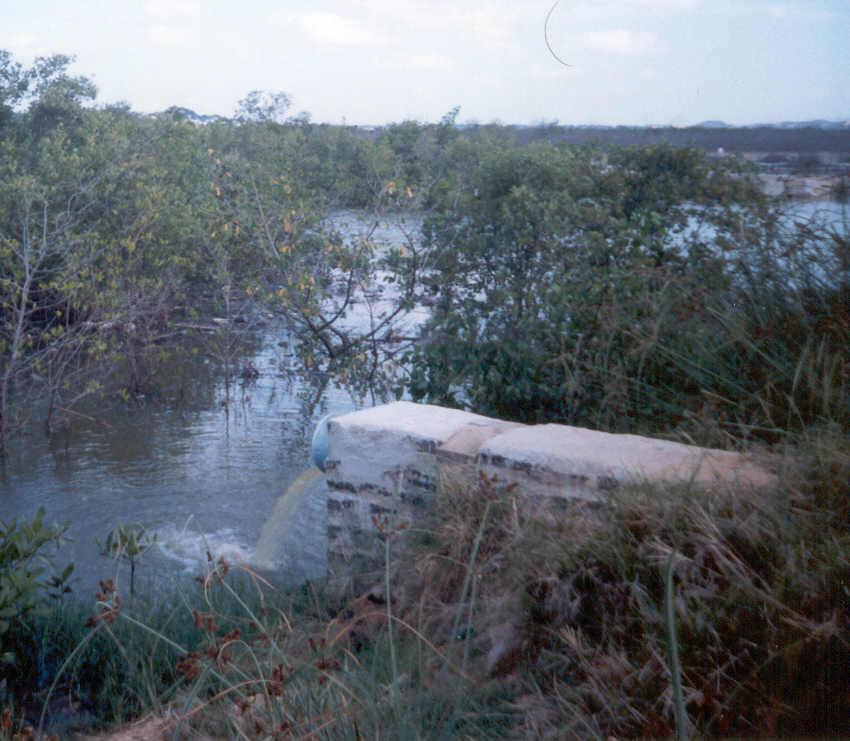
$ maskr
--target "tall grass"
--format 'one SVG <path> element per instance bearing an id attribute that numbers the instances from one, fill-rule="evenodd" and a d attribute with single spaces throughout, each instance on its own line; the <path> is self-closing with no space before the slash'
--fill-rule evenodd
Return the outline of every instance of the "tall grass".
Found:
<path id="1" fill-rule="evenodd" d="M 457 661 L 432 643 L 415 625 L 394 614 L 396 565 L 388 557 L 393 533 L 387 532 L 387 584 L 351 603 L 310 590 L 279 592 L 253 574 L 225 574 L 220 564 L 202 578 L 194 594 L 170 594 L 171 607 L 164 607 L 162 595 L 147 602 L 143 597 L 124 605 L 112 584 L 104 584 L 93 607 L 69 602 L 37 620 L 28 635 L 17 638 L 27 662 L 18 667 L 15 702 L 6 701 L 18 731 L 24 727 L 63 735 L 91 727 L 107 727 L 150 714 L 165 720 L 159 728 L 169 735 L 303 737 L 332 738 L 453 736 L 456 729 L 496 738 L 501 734 L 497 703 L 487 691 L 467 698 L 455 693 L 455 681 L 443 686 L 428 683 L 438 666 L 455 677 Z"/>
<path id="2" fill-rule="evenodd" d="M 3 667 L 0 707 L 16 707 L 16 716 L 37 727 L 40 717 L 49 727 L 63 730 L 128 720 L 146 712 L 160 712 L 176 700 L 186 680 L 178 664 L 185 655 L 204 646 L 204 633 L 198 630 L 197 613 L 206 610 L 220 616 L 220 626 L 228 630 L 245 625 L 249 605 L 256 611 L 272 611 L 276 614 L 299 614 L 310 601 L 303 590 L 274 594 L 270 600 L 261 598 L 248 579 L 236 577 L 226 590 L 210 590 L 201 585 L 186 590 L 185 585 L 169 590 L 137 595 L 134 599 L 121 602 L 122 590 L 110 582 L 102 582 L 100 594 L 88 599 L 79 594 L 54 603 L 45 611 L 15 625 L 8 638 L 16 656 L 15 664 Z"/>
<path id="3" fill-rule="evenodd" d="M 785 466 L 781 493 L 716 491 L 703 494 L 679 491 L 623 491 L 608 514 L 592 525 L 586 537 L 550 545 L 550 555 L 538 551 L 539 562 L 528 569 L 536 576 L 535 613 L 545 629 L 543 641 L 534 648 L 537 690 L 529 704 L 528 729 L 542 735 L 569 733 L 578 738 L 593 727 L 600 735 L 667 736 L 676 728 L 676 681 L 671 682 L 664 641 L 673 621 L 679 630 L 674 665 L 680 664 L 687 721 L 698 735 L 846 735 L 850 730 L 850 647 L 846 587 L 850 571 L 850 534 L 848 528 L 850 449 L 841 439 L 827 434 L 806 442 L 811 449 Z M 666 617 L 662 605 L 674 574 L 678 587 Z M 673 567 L 666 585 L 662 576 L 665 562 Z"/>
<path id="4" fill-rule="evenodd" d="M 606 310 L 604 346 L 619 348 L 622 357 L 574 357 L 576 366 L 586 365 L 587 386 L 603 388 L 597 417 L 600 424 L 611 427 L 627 426 L 689 436 L 698 443 L 737 448 L 755 442 L 777 444 L 816 425 L 834 424 L 850 434 L 850 234 L 847 223 L 827 224 L 817 219 L 794 219 L 779 212 L 761 216 L 756 223 L 742 223 L 739 242 L 720 240 L 708 247 L 697 241 L 686 248 L 687 270 L 678 271 L 660 267 L 646 272 L 644 289 L 623 305 L 615 303 Z"/>

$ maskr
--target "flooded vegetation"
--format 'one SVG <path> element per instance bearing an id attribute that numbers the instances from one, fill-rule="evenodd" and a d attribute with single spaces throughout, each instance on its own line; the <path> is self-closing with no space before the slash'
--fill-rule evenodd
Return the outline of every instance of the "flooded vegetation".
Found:
<path id="1" fill-rule="evenodd" d="M 715 151 L 736 132 L 701 126 L 699 143 L 612 128 L 606 137 L 586 129 L 460 125 L 456 108 L 436 123 L 402 122 L 374 128 L 310 122 L 283 93 L 252 92 L 231 117 L 201 117 L 182 107 L 145 115 L 125 105 L 98 105 L 92 80 L 73 74 L 68 56 L 42 57 L 29 66 L 0 53 L 0 738 L 66 733 L 153 717 L 157 734 L 184 737 L 344 738 L 740 736 L 849 733 L 850 627 L 847 608 L 850 399 L 850 235 L 844 194 L 846 130 L 825 129 L 833 200 L 794 201 L 790 184 L 764 178 L 809 177 L 818 130 L 740 133 L 743 142 L 803 141 L 788 173 L 771 166 L 770 152 Z M 765 455 L 781 482 L 776 492 L 619 490 L 601 519 L 594 511 L 554 525 L 518 515 L 513 490 L 490 480 L 434 492 L 436 520 L 427 531 L 377 519 L 385 561 L 372 589 L 351 593 L 325 581 L 323 478 L 310 464 L 309 440 L 320 418 L 403 397 L 531 424 L 560 423 Z"/>
<path id="2" fill-rule="evenodd" d="M 330 374 L 305 370 L 295 349 L 296 341 L 283 318 L 248 305 L 241 297 L 239 307 L 252 314 L 244 321 L 225 326 L 216 322 L 212 306 L 204 316 L 173 321 L 174 334 L 146 354 L 148 379 L 135 393 L 115 383 L 110 392 L 100 391 L 81 401 L 50 434 L 45 434 L 43 400 L 38 398 L 8 443 L 0 474 L 0 490 L 6 518 L 30 517 L 42 506 L 55 521 L 72 523 L 64 553 L 76 565 L 75 588 L 91 592 L 114 568 L 96 542 L 121 523 L 142 523 L 158 538 L 139 577 L 160 589 L 191 578 L 205 562 L 208 551 L 235 561 L 251 561 L 259 534 L 281 494 L 309 465 L 308 447 L 315 423 L 324 414 L 345 412 L 369 402 Z M 363 212 L 337 211 L 327 221 L 347 241 L 357 242 L 367 233 L 377 250 L 404 245 L 405 233 L 418 220 L 409 214 L 373 215 Z M 346 319 L 348 328 L 364 329 L 370 320 L 363 304 L 355 304 Z M 393 303 L 381 295 L 375 302 L 384 310 Z M 409 330 L 418 320 L 414 311 L 404 324 Z"/>

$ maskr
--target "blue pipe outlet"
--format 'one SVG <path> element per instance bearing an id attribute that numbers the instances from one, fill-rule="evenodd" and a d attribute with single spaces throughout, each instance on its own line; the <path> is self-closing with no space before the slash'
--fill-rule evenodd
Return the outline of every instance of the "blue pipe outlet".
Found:
<path id="1" fill-rule="evenodd" d="M 330 450 L 330 446 L 328 424 L 329 420 L 336 415 L 330 414 L 326 414 L 317 424 L 312 438 L 311 449 L 311 455 L 313 463 L 317 468 L 323 472 L 325 471 L 325 463 L 328 457 Z"/>

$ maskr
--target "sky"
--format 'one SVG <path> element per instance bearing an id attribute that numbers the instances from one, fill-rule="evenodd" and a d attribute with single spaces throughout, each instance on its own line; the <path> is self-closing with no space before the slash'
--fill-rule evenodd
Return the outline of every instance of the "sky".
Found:
<path id="1" fill-rule="evenodd" d="M 554 52 L 571 66 L 564 66 L 548 51 L 543 23 L 555 0 L 114 0 L 0 0 L 0 46 L 24 62 L 52 52 L 75 55 L 74 71 L 95 80 L 101 103 L 126 102 L 138 111 L 155 112 L 177 104 L 205 114 L 232 115 L 238 101 L 253 89 L 287 92 L 293 99 L 293 113 L 308 111 L 315 122 L 378 124 L 406 119 L 435 122 L 456 105 L 461 107 L 460 121 L 527 123 L 559 121 L 564 124 L 687 125 L 716 118 L 733 124 L 814 119 L 850 120 L 850 0 L 561 0 L 550 14 L 547 36 Z"/>

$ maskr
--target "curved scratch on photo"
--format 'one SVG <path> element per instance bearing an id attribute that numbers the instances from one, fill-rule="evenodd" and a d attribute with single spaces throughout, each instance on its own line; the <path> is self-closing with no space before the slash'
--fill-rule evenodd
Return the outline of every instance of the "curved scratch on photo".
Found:
<path id="1" fill-rule="evenodd" d="M 570 67 L 574 66 L 565 61 L 556 53 L 551 44 L 549 37 L 549 22 L 554 11 L 562 0 L 556 0 L 547 13 L 544 23 L 544 39 L 547 47 L 550 53 L 562 66 Z"/>

